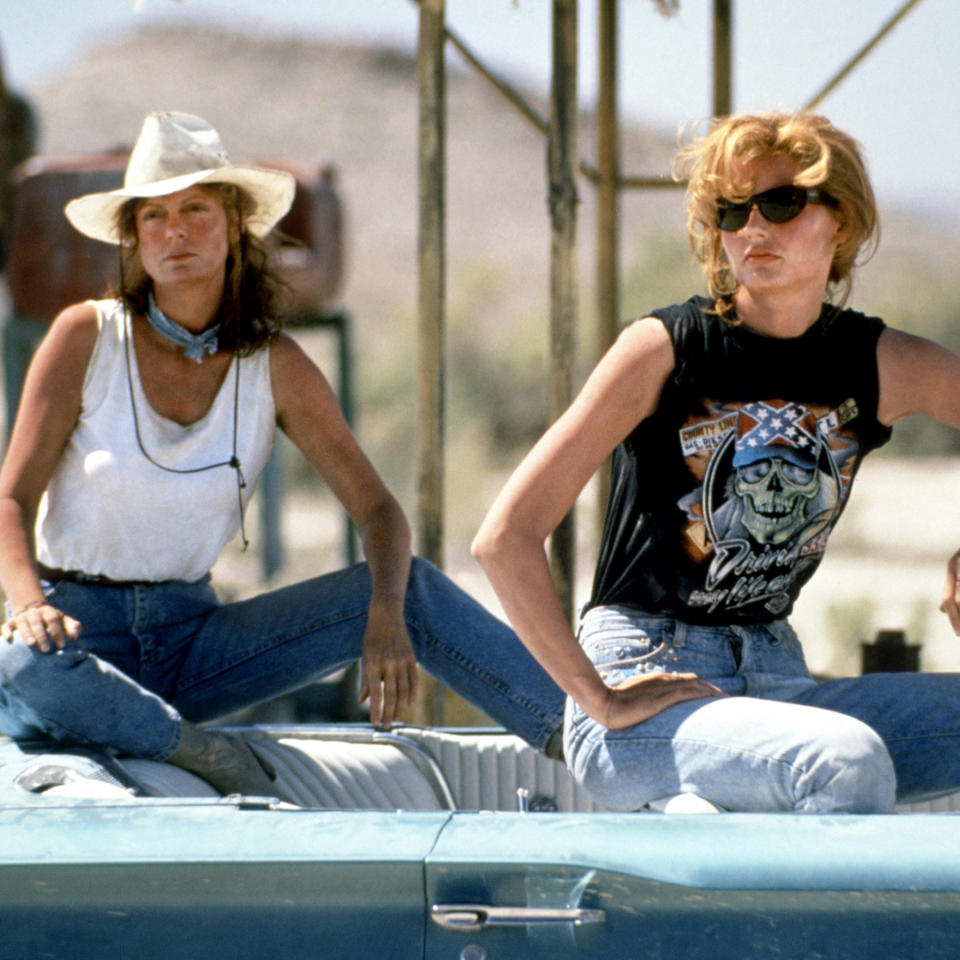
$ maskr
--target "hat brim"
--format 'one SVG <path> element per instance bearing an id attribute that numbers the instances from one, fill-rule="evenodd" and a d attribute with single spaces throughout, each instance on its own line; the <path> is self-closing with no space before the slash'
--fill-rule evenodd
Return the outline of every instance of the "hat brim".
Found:
<path id="1" fill-rule="evenodd" d="M 290 173 L 254 166 L 229 165 L 221 167 L 199 171 L 139 186 L 123 187 L 113 191 L 85 195 L 70 201 L 64 209 L 66 217 L 77 230 L 87 236 L 106 243 L 120 244 L 117 216 L 122 206 L 130 199 L 166 196 L 197 184 L 210 183 L 229 183 L 241 188 L 253 199 L 256 208 L 243 219 L 246 229 L 257 238 L 265 237 L 288 211 L 293 201 L 296 188 L 296 180 Z"/>

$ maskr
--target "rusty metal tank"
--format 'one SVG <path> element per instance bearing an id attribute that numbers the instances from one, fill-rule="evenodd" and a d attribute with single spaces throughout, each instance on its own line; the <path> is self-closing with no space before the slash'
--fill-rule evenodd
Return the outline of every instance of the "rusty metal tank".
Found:
<path id="1" fill-rule="evenodd" d="M 64 204 L 80 194 L 114 189 L 121 185 L 127 157 L 126 153 L 54 158 L 34 156 L 13 172 L 14 196 L 7 268 L 7 278 L 15 316 L 50 320 L 67 305 L 86 299 L 103 296 L 109 285 L 115 281 L 118 261 L 116 249 L 83 236 L 71 227 L 63 213 Z"/>

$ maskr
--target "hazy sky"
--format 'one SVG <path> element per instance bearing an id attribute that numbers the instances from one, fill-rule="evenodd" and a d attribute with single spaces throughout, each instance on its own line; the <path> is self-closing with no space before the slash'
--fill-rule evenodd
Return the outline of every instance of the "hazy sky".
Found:
<path id="1" fill-rule="evenodd" d="M 955 60 L 960 34 L 959 0 L 922 0 L 820 109 L 864 144 L 881 202 L 923 202 L 932 213 L 960 214 L 960 178 L 956 171 L 960 145 L 960 77 Z M 7 81 L 28 94 L 91 48 L 115 35 L 157 18 L 181 23 L 199 19 L 325 39 L 374 39 L 390 41 L 414 51 L 418 10 L 409 0 L 0 0 L 0 42 Z M 903 5 L 904 0 L 734 0 L 735 110 L 791 109 L 803 105 Z M 710 33 L 713 0 L 680 0 L 680 13 L 668 20 L 656 14 L 649 0 L 620 0 L 621 103 L 624 114 L 673 130 L 710 112 Z M 550 0 L 447 0 L 447 20 L 491 65 L 546 92 L 550 67 Z M 580 90 L 585 103 L 592 99 L 595 87 L 596 2 L 580 0 Z"/>

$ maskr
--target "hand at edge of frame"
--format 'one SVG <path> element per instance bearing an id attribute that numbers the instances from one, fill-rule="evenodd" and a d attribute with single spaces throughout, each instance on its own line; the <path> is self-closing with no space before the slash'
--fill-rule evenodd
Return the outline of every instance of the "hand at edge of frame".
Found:
<path id="1" fill-rule="evenodd" d="M 950 559 L 947 564 L 947 570 L 939 610 L 946 615 L 955 634 L 960 636 L 960 551 L 957 551 Z"/>

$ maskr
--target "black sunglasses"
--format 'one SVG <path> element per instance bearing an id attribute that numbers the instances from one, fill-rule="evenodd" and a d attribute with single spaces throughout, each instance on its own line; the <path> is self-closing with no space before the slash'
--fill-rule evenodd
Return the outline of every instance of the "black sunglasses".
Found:
<path id="1" fill-rule="evenodd" d="M 752 196 L 743 202 L 735 202 L 720 198 L 716 201 L 716 223 L 720 230 L 733 232 L 740 230 L 748 221 L 751 209 L 755 205 L 766 220 L 772 223 L 785 223 L 797 217 L 808 203 L 822 204 L 834 207 L 838 206 L 836 200 L 825 192 L 816 188 L 804 188 L 791 185 L 786 185 L 770 189 Z"/>

